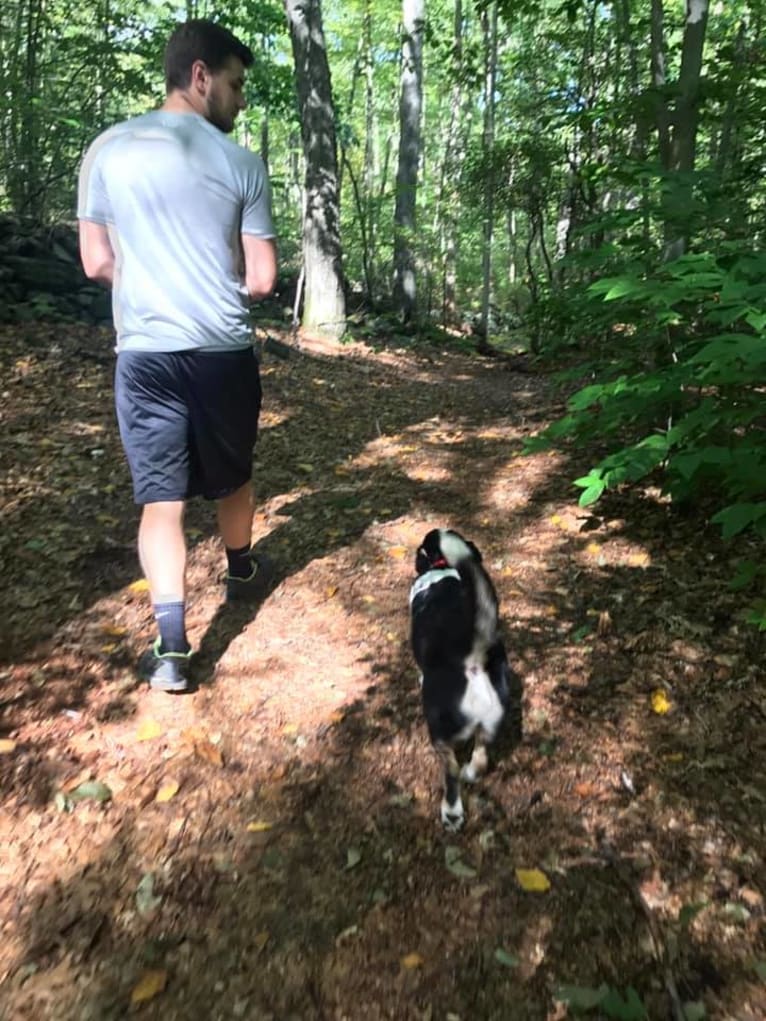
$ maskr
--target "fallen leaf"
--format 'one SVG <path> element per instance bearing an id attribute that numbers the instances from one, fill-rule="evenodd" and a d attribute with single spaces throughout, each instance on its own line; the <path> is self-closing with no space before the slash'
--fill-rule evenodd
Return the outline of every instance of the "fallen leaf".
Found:
<path id="1" fill-rule="evenodd" d="M 135 594 L 143 593 L 149 591 L 149 583 L 147 579 L 143 578 L 130 584 L 128 587 L 131 592 Z"/>
<path id="2" fill-rule="evenodd" d="M 328 586 L 325 591 L 325 597 L 328 599 L 332 598 L 337 592 L 339 587 L 337 585 L 333 586 Z"/>
<path id="3" fill-rule="evenodd" d="M 307 474 L 311 474 L 314 470 L 314 466 L 310 464 L 306 463 L 298 463 L 297 466 L 298 469 Z"/>
<path id="4" fill-rule="evenodd" d="M 218 748 L 209 741 L 200 741 L 195 743 L 194 747 L 194 751 L 197 756 L 215 766 L 219 767 L 223 767 L 223 757 L 220 749 Z"/>
<path id="5" fill-rule="evenodd" d="M 555 514 L 550 517 L 550 523 L 556 526 L 561 525 L 562 519 L 559 514 Z"/>
<path id="6" fill-rule="evenodd" d="M 369 594 L 363 594 L 361 597 L 362 601 L 368 604 L 374 603 L 377 599 L 375 597 Z"/>
<path id="7" fill-rule="evenodd" d="M 119 638 L 126 636 L 129 630 L 125 627 L 117 625 L 106 624 L 101 627 L 101 633 L 108 637 Z"/>
<path id="8" fill-rule="evenodd" d="M 665 693 L 662 689 L 657 689 L 652 693 L 651 700 L 651 706 L 653 711 L 657 714 L 663 715 L 669 712 L 672 707 L 672 703 Z"/>
<path id="9" fill-rule="evenodd" d="M 154 895 L 154 877 L 153 873 L 145 873 L 139 882 L 135 896 L 137 910 L 142 917 L 149 918 L 155 914 L 161 903 L 162 897 Z"/>
<path id="10" fill-rule="evenodd" d="M 257 833 L 269 831 L 273 828 L 273 824 L 270 822 L 256 820 L 248 823 L 246 828 L 248 832 Z"/>
<path id="11" fill-rule="evenodd" d="M 158 737 L 163 733 L 162 728 L 158 722 L 152 718 L 145 718 L 139 725 L 136 732 L 136 741 L 143 741 L 151 740 Z"/>
<path id="12" fill-rule="evenodd" d="M 283 728 L 283 734 L 286 736 L 292 736 L 298 733 L 298 726 L 295 724 L 286 724 Z"/>
<path id="13" fill-rule="evenodd" d="M 538 869 L 528 869 L 516 868 L 515 873 L 521 888 L 528 892 L 544 892 L 548 890 L 551 884 L 545 873 Z"/>
<path id="14" fill-rule="evenodd" d="M 454 845 L 450 845 L 445 848 L 445 863 L 447 868 L 451 873 L 459 878 L 474 878 L 477 874 L 476 870 L 462 861 L 462 849 Z"/>
<path id="15" fill-rule="evenodd" d="M 423 957 L 419 954 L 415 952 L 412 952 L 401 958 L 401 964 L 405 969 L 410 970 L 421 967 L 423 965 L 424 961 Z"/>
<path id="16" fill-rule="evenodd" d="M 11 739 L 0 739 L 0 754 L 8 754 L 14 751 L 16 747 L 16 742 Z"/>
<path id="17" fill-rule="evenodd" d="M 68 794 L 70 801 L 78 801 L 88 799 L 93 799 L 100 803 L 104 803 L 112 798 L 112 791 L 107 785 L 99 781 L 87 781 L 80 784 Z"/>
<path id="18" fill-rule="evenodd" d="M 630 555 L 629 562 L 631 566 L 647 566 L 649 562 L 649 555 L 644 552 L 640 553 L 635 553 Z"/>
<path id="19" fill-rule="evenodd" d="M 388 548 L 389 555 L 397 559 L 403 559 L 407 556 L 408 552 L 407 548 L 403 546 L 395 546 Z"/>
<path id="20" fill-rule="evenodd" d="M 117 650 L 118 646 L 116 643 L 109 643 L 101 646 L 100 651 L 106 655 L 109 655 L 113 653 Z"/>
<path id="21" fill-rule="evenodd" d="M 166 782 L 159 788 L 155 797 L 155 801 L 159 803 L 167 803 L 175 796 L 179 789 L 179 782 L 172 780 Z"/>
<path id="22" fill-rule="evenodd" d="M 587 553 L 593 556 L 598 556 L 601 552 L 601 546 L 597 543 L 591 543 L 587 545 L 586 550 Z"/>
<path id="23" fill-rule="evenodd" d="M 355 867 L 360 862 L 362 857 L 361 852 L 357 849 L 352 847 L 347 849 L 347 860 L 345 868 L 349 870 Z"/>
<path id="24" fill-rule="evenodd" d="M 518 966 L 520 962 L 519 958 L 506 952 L 503 948 L 496 948 L 494 955 L 495 960 L 506 967 L 512 968 Z"/>
<path id="25" fill-rule="evenodd" d="M 270 937 L 269 931 L 261 930 L 254 937 L 255 946 L 259 952 L 265 947 Z"/>
<path id="26" fill-rule="evenodd" d="M 167 972 L 164 970 L 146 970 L 131 993 L 131 1003 L 136 1004 L 148 1001 L 152 999 L 164 990 L 167 982 Z"/>
<path id="27" fill-rule="evenodd" d="M 598 789 L 595 784 L 587 782 L 582 782 L 574 785 L 574 791 L 579 797 L 584 798 L 589 797 L 597 793 Z"/>

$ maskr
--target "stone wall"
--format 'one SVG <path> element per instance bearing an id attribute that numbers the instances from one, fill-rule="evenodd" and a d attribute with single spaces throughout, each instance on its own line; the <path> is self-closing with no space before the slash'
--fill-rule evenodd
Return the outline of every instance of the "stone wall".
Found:
<path id="1" fill-rule="evenodd" d="M 79 320 L 94 323 L 111 323 L 111 297 L 108 291 L 85 278 L 79 259 L 77 233 L 74 227 L 63 224 L 42 228 L 11 214 L 1 214 L 0 219 L 0 322 L 13 322 L 45 318 Z"/>

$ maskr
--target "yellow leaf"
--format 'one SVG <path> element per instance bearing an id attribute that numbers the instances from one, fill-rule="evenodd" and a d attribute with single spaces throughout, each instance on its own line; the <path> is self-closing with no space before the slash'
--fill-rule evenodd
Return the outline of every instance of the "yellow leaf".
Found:
<path id="1" fill-rule="evenodd" d="M 115 643 L 109 643 L 102 646 L 100 650 L 103 654 L 109 655 L 116 651 L 119 646 Z"/>
<path id="2" fill-rule="evenodd" d="M 652 693 L 651 700 L 651 705 L 654 712 L 661 715 L 667 714 L 672 707 L 672 703 L 663 690 L 657 689 Z"/>
<path id="3" fill-rule="evenodd" d="M 309 474 L 314 471 L 314 466 L 310 464 L 306 463 L 298 463 L 297 466 L 303 473 Z"/>
<path id="4" fill-rule="evenodd" d="M 297 734 L 299 727 L 295 724 L 288 724 L 283 727 L 283 734 L 287 736 L 291 736 Z"/>
<path id="5" fill-rule="evenodd" d="M 406 557 L 408 552 L 407 548 L 403 546 L 394 546 L 389 549 L 389 554 L 393 557 L 397 559 L 402 559 Z"/>
<path id="6" fill-rule="evenodd" d="M 101 631 L 105 636 L 115 638 L 121 638 L 128 634 L 128 629 L 122 626 L 105 624 L 101 627 Z"/>
<path id="7" fill-rule="evenodd" d="M 560 525 L 562 522 L 562 518 L 557 514 L 553 514 L 550 519 L 550 523 L 556 526 Z"/>
<path id="8" fill-rule="evenodd" d="M 677 763 L 683 761 L 684 757 L 683 753 L 679 752 L 669 753 L 663 756 L 664 761 L 672 763 Z"/>
<path id="9" fill-rule="evenodd" d="M 363 602 L 370 604 L 376 602 L 375 597 L 369 594 L 364 594 L 361 598 Z"/>
<path id="10" fill-rule="evenodd" d="M 163 732 L 159 723 L 155 720 L 151 718 L 147 718 L 139 724 L 136 734 L 137 741 L 144 741 L 151 740 L 160 736 Z"/>
<path id="11" fill-rule="evenodd" d="M 131 1002 L 134 1004 L 145 1002 L 152 999 L 164 990 L 167 980 L 167 972 L 164 970 L 146 970 L 131 993 Z"/>
<path id="12" fill-rule="evenodd" d="M 597 543 L 590 543 L 586 548 L 587 553 L 593 556 L 598 556 L 601 552 L 601 546 Z"/>
<path id="13" fill-rule="evenodd" d="M 179 783 L 172 780 L 163 784 L 158 790 L 155 799 L 156 802 L 161 803 L 165 803 L 171 800 L 179 790 Z"/>
<path id="14" fill-rule="evenodd" d="M 515 871 L 518 882 L 525 891 L 530 892 L 544 892 L 548 890 L 551 884 L 545 873 L 538 869 L 527 869 L 517 868 Z"/>
<path id="15" fill-rule="evenodd" d="M 272 823 L 260 820 L 256 820 L 248 823 L 246 828 L 248 832 L 257 833 L 269 831 L 274 827 Z"/>
<path id="16" fill-rule="evenodd" d="M 552 604 L 547 605 L 544 610 L 545 615 L 550 617 L 552 616 L 556 616 L 558 612 L 558 608 Z"/>
<path id="17" fill-rule="evenodd" d="M 644 552 L 641 553 L 631 554 L 629 558 L 629 563 L 633 566 L 644 566 L 648 565 L 650 559 L 648 554 Z"/>
<path id="18" fill-rule="evenodd" d="M 425 961 L 420 954 L 413 952 L 401 958 L 401 965 L 406 969 L 410 970 L 421 967 Z"/>
<path id="19" fill-rule="evenodd" d="M 16 741 L 9 739 L 0 739 L 0 754 L 8 754 L 14 751 L 16 747 Z"/>
<path id="20" fill-rule="evenodd" d="M 149 591 L 149 584 L 147 579 L 143 578 L 132 583 L 128 586 L 130 591 L 135 594 L 138 594 Z"/>
<path id="21" fill-rule="evenodd" d="M 325 595 L 327 599 L 331 598 L 336 594 L 338 590 L 338 586 L 336 585 L 334 586 L 328 586 L 325 591 Z"/>

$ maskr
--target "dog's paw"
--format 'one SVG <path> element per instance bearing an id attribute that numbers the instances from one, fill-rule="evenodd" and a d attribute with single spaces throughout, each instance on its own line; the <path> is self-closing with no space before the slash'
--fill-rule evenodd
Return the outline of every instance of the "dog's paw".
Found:
<path id="1" fill-rule="evenodd" d="M 458 797 L 457 801 L 450 805 L 444 798 L 441 805 L 441 821 L 446 830 L 450 832 L 459 832 L 463 827 L 465 820 L 465 815 L 461 799 Z"/>

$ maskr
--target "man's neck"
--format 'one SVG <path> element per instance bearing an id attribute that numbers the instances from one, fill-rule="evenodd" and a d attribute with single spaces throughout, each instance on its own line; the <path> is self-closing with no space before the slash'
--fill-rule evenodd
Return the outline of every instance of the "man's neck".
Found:
<path id="1" fill-rule="evenodd" d="M 168 112 L 186 114 L 191 114 L 195 113 L 201 116 L 205 116 L 203 112 L 188 93 L 181 90 L 175 90 L 167 95 L 161 109 Z"/>

